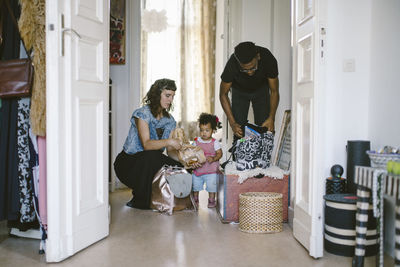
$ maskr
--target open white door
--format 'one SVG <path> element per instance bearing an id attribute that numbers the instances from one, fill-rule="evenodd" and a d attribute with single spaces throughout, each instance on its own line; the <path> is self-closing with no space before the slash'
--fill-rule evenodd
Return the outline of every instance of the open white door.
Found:
<path id="1" fill-rule="evenodd" d="M 47 96 L 47 181 L 48 233 L 46 256 L 47 262 L 58 262 L 72 255 L 108 235 L 109 231 L 108 198 L 108 131 L 109 35 L 109 6 L 107 0 L 46 0 L 46 54 Z"/>
<path id="2" fill-rule="evenodd" d="M 293 112 L 292 121 L 293 125 L 292 130 L 293 141 L 292 146 L 292 171 L 291 175 L 294 180 L 294 208 L 293 231 L 295 238 L 308 250 L 310 255 L 316 258 L 323 256 L 323 237 L 322 202 L 320 180 L 316 167 L 318 139 L 318 114 L 317 110 L 318 92 L 322 89 L 319 77 L 321 76 L 321 55 L 323 58 L 323 51 L 320 47 L 323 43 L 321 31 L 318 18 L 321 0 L 292 0 L 294 15 L 292 28 L 293 32 L 293 81 L 292 104 Z"/>

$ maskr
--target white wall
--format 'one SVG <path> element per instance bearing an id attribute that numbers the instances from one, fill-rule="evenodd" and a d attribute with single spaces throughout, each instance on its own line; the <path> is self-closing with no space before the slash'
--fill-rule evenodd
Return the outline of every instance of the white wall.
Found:
<path id="1" fill-rule="evenodd" d="M 391 145 L 396 147 L 400 147 L 400 125 L 399 121 L 400 109 L 400 90 L 399 81 L 400 59 L 400 36 L 399 32 L 400 18 L 400 1 L 396 0 L 387 0 L 383 1 L 372 1 L 372 8 L 371 48 L 370 88 L 369 111 L 369 136 L 371 140 L 371 145 L 373 149 L 377 149 L 387 145 Z"/>
<path id="2" fill-rule="evenodd" d="M 241 1 L 242 14 L 241 33 L 241 38 L 240 42 L 245 41 L 252 41 L 258 45 L 263 46 L 269 48 L 272 52 L 273 46 L 272 48 L 273 38 L 274 14 L 273 10 L 274 8 L 273 3 L 277 2 L 278 5 L 281 1 L 265 0 L 252 0 L 250 1 Z M 290 15 L 288 18 L 290 22 Z M 282 1 L 284 2 L 290 2 L 288 1 Z"/>
<path id="3" fill-rule="evenodd" d="M 369 124 L 368 126 L 372 149 L 378 149 L 386 145 L 390 145 L 396 147 L 400 147 L 400 126 L 399 119 L 400 111 L 399 107 L 400 101 L 400 87 L 398 84 L 398 79 L 400 67 L 400 37 L 398 27 L 400 24 L 400 3 L 398 0 L 372 1 L 371 30 L 371 51 L 370 55 L 371 61 L 370 75 Z M 385 251 L 389 252 L 393 257 L 394 243 L 395 200 L 391 197 L 386 197 L 384 206 L 385 214 L 384 220 L 385 222 Z"/>
<path id="4" fill-rule="evenodd" d="M 276 145 L 278 140 L 284 112 L 286 110 L 291 110 L 292 94 L 292 61 L 291 38 L 291 1 L 281 1 L 274 1 L 272 6 L 274 11 L 273 14 L 274 19 L 273 23 L 271 51 L 278 60 L 280 101 L 275 119 L 275 124 L 276 132 L 275 143 Z"/>
<path id="5" fill-rule="evenodd" d="M 370 86 L 369 82 L 370 72 L 370 54 L 371 0 L 355 0 L 351 1 L 341 0 L 327 0 L 326 22 L 325 64 L 326 70 L 325 93 L 326 99 L 324 99 L 326 106 L 325 123 L 327 147 L 325 156 L 326 168 L 326 177 L 330 177 L 330 167 L 336 163 L 342 165 L 346 171 L 346 145 L 348 140 L 369 140 L 368 132 L 369 102 Z M 354 59 L 355 65 L 355 72 L 345 72 L 343 69 L 344 62 L 349 59 Z"/>

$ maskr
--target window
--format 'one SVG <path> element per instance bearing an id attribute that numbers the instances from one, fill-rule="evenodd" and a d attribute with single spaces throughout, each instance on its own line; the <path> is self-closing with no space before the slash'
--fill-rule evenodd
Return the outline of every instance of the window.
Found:
<path id="1" fill-rule="evenodd" d="M 148 16 L 142 20 L 142 45 L 141 58 L 142 64 L 141 87 L 142 99 L 154 81 L 161 78 L 167 78 L 175 80 L 178 89 L 176 93 L 172 114 L 181 127 L 196 126 L 195 122 L 201 112 L 213 113 L 214 103 L 215 55 L 215 28 L 216 6 L 215 1 L 177 0 L 154 0 L 143 3 L 142 16 Z M 190 128 L 187 132 L 192 137 Z M 166 16 L 166 26 L 163 20 Z M 160 27 L 165 30 L 159 31 Z"/>

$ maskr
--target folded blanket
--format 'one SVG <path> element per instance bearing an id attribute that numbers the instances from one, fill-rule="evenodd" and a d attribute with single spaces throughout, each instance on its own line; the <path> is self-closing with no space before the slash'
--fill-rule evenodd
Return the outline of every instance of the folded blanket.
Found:
<path id="1" fill-rule="evenodd" d="M 289 174 L 289 171 L 285 171 L 276 166 L 271 166 L 268 168 L 264 169 L 260 168 L 256 168 L 251 170 L 248 170 L 240 171 L 236 169 L 236 164 L 233 162 L 229 162 L 226 166 L 224 171 L 226 175 L 238 175 L 238 183 L 241 184 L 247 179 L 253 177 L 260 175 L 267 176 L 276 179 L 283 179 L 284 176 Z"/>

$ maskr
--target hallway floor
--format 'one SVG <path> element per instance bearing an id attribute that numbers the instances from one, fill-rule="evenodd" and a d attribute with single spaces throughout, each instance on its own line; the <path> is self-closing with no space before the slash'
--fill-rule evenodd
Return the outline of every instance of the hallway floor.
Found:
<path id="1" fill-rule="evenodd" d="M 129 190 L 120 190 L 110 194 L 112 217 L 109 236 L 57 265 L 78 267 L 85 266 L 113 266 L 162 267 L 232 266 L 254 267 L 259 266 L 294 266 L 298 267 L 321 266 L 351 266 L 351 258 L 336 256 L 326 252 L 323 258 L 315 260 L 309 256 L 307 252 L 293 237 L 291 229 L 284 223 L 284 232 L 273 234 L 250 234 L 239 232 L 237 224 L 221 224 L 215 209 L 207 209 L 207 194 L 203 191 L 200 195 L 200 208 L 199 212 L 189 211 L 176 212 L 173 216 L 164 215 L 156 212 L 133 209 L 125 206 L 131 195 Z M 54 264 L 45 264 L 45 255 L 38 255 L 39 240 L 9 237 L 5 227 L 1 223 L 0 238 L 0 266 L 48 266 Z M 375 266 L 375 257 L 368 257 L 364 266 Z M 385 266 L 393 266 L 393 260 L 386 255 L 385 260 Z"/>

